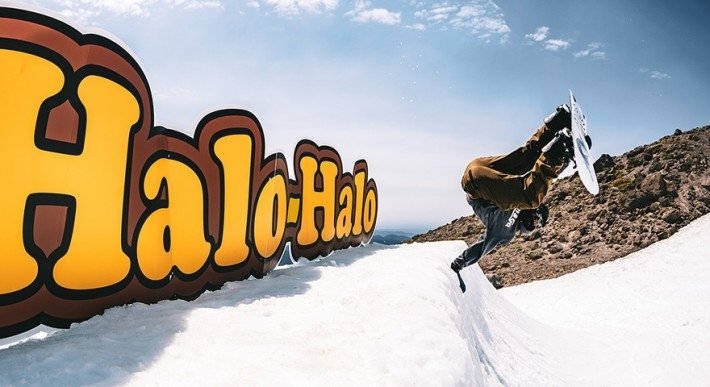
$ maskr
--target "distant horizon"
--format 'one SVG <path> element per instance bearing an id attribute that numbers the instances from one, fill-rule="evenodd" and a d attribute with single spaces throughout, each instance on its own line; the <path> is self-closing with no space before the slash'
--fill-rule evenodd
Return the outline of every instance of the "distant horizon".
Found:
<path id="1" fill-rule="evenodd" d="M 388 227 L 386 228 L 376 228 L 375 235 L 400 235 L 411 236 L 423 233 L 431 230 L 437 227 L 426 229 L 427 228 L 411 227 L 410 228 L 404 227 L 399 228 L 397 227 Z"/>

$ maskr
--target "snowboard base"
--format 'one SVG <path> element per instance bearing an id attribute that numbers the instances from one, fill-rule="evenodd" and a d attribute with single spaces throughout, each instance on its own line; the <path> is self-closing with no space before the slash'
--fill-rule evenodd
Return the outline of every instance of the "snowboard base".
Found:
<path id="1" fill-rule="evenodd" d="M 594 195 L 599 194 L 599 187 L 588 145 L 585 138 L 587 134 L 587 124 L 586 117 L 583 113 L 571 90 L 570 91 L 570 105 L 572 126 L 571 131 L 574 153 L 574 162 L 579 176 L 588 192 Z"/>

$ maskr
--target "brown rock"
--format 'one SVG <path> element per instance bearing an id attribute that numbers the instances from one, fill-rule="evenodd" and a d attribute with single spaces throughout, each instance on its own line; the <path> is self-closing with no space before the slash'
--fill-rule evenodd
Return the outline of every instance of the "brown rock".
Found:
<path id="1" fill-rule="evenodd" d="M 672 209 L 665 211 L 662 216 L 662 220 L 666 222 L 671 224 L 676 223 L 680 220 L 681 220 L 681 214 L 679 210 L 675 209 Z"/>
<path id="2" fill-rule="evenodd" d="M 667 193 L 667 184 L 661 173 L 657 172 L 658 173 L 653 173 L 642 180 L 640 187 L 641 190 L 651 195 L 655 199 L 659 198 Z"/>

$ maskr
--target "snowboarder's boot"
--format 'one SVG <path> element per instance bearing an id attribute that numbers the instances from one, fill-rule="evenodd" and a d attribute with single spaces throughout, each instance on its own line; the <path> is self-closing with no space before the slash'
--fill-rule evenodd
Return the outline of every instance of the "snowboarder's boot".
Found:
<path id="1" fill-rule="evenodd" d="M 545 156 L 552 164 L 562 166 L 557 170 L 561 172 L 566 169 L 570 162 L 574 157 L 574 152 L 572 139 L 570 130 L 566 127 L 556 132 L 555 136 L 542 150 L 542 152 Z"/>
<path id="2" fill-rule="evenodd" d="M 571 128 L 571 115 L 569 106 L 566 104 L 562 104 L 556 108 L 556 111 L 549 115 L 544 121 L 545 125 L 554 133 L 556 133 L 565 128 Z"/>
<path id="3" fill-rule="evenodd" d="M 548 160 L 552 160 L 556 164 L 561 164 L 559 171 L 564 171 L 572 160 L 574 163 L 574 147 L 571 135 L 571 130 L 565 127 L 557 132 L 552 140 L 544 147 L 542 151 L 546 156 Z M 585 135 L 585 140 L 589 148 L 591 149 L 592 143 L 590 135 Z"/>
<path id="4" fill-rule="evenodd" d="M 554 112 L 547 117 L 544 122 L 547 127 L 553 132 L 557 134 L 561 131 L 565 129 L 571 130 L 572 127 L 571 122 L 571 115 L 569 106 L 566 104 L 562 104 L 557 107 L 555 112 Z M 587 134 L 585 129 L 585 139 L 588 145 L 590 150 L 592 146 L 591 138 Z M 568 136 L 570 132 L 567 132 Z"/>

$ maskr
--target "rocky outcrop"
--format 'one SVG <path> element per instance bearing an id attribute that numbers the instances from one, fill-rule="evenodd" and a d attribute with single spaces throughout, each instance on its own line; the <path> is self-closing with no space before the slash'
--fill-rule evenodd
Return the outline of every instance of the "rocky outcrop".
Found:
<path id="1" fill-rule="evenodd" d="M 654 143 L 638 147 L 621 156 L 602 155 L 595 163 L 601 193 L 595 196 L 589 195 L 576 176 L 561 179 L 554 184 L 545 201 L 550 209 L 549 225 L 523 238 L 517 237 L 508 247 L 503 247 L 483 258 L 478 264 L 490 278 L 495 278 L 499 286 L 509 286 L 536 280 L 552 278 L 586 267 L 616 259 L 668 237 L 693 220 L 710 212 L 710 125 L 685 132 L 678 130 Z M 465 216 L 432 231 L 413 237 L 409 242 L 462 239 L 472 244 L 484 230 L 482 223 L 473 216 Z"/>

